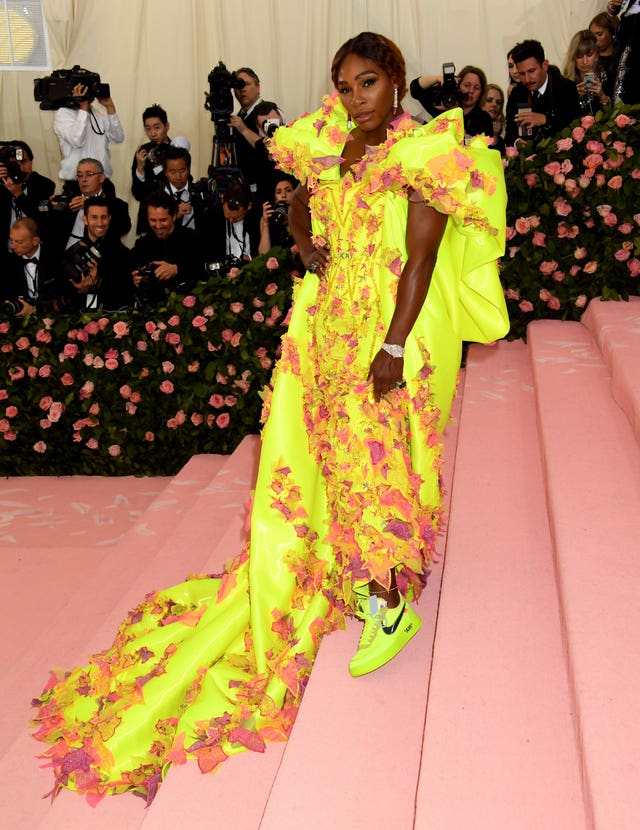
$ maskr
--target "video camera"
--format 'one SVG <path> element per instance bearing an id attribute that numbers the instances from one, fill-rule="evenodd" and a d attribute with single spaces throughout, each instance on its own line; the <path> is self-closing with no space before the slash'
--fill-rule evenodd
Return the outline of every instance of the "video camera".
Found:
<path id="1" fill-rule="evenodd" d="M 40 110 L 56 110 L 63 107 L 68 108 L 78 108 L 79 102 L 110 97 L 110 85 L 101 83 L 100 75 L 75 65 L 72 69 L 62 69 L 53 71 L 50 76 L 34 79 L 34 100 L 40 103 Z M 88 89 L 83 97 L 74 97 L 73 88 L 80 83 Z"/>
<path id="2" fill-rule="evenodd" d="M 434 106 L 449 109 L 461 105 L 462 101 L 457 82 L 456 75 L 455 64 L 451 63 L 443 63 L 442 68 L 443 81 L 442 84 L 434 84 L 433 101 Z"/>
<path id="3" fill-rule="evenodd" d="M 245 81 L 237 76 L 236 72 L 229 72 L 224 63 L 220 60 L 216 67 L 212 69 L 208 76 L 209 92 L 205 94 L 205 109 L 210 112 L 211 119 L 214 123 L 216 128 L 216 135 L 219 141 L 230 141 L 232 137 L 228 124 L 229 117 L 233 114 L 234 102 L 232 89 L 242 89 L 245 85 Z"/>
<path id="4" fill-rule="evenodd" d="M 27 157 L 23 147 L 10 141 L 0 141 L 0 165 L 4 165 L 7 171 L 7 177 L 12 180 L 15 184 L 21 184 L 26 180 L 26 176 L 21 169 L 19 163 Z"/>

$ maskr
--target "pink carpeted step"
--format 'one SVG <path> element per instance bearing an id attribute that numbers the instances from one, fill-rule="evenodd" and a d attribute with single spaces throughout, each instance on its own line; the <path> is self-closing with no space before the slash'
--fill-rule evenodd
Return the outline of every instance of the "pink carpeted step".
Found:
<path id="1" fill-rule="evenodd" d="M 532 357 L 550 517 L 555 547 L 562 613 L 565 621 L 575 710 L 578 717 L 585 785 L 589 800 L 591 825 L 602 830 L 630 830 L 637 828 L 640 814 L 640 721 L 636 715 L 640 693 L 640 604 L 637 597 L 640 580 L 640 450 L 624 413 L 610 395 L 611 375 L 589 331 L 582 324 L 538 321 L 530 325 L 528 337 Z"/>
<path id="2" fill-rule="evenodd" d="M 632 296 L 628 302 L 604 302 L 600 299 L 592 300 L 580 322 L 588 328 L 599 347 L 611 375 L 611 393 L 614 399 L 621 407 L 627 416 L 634 432 L 637 441 L 640 445 L 640 297 Z"/>
<path id="3" fill-rule="evenodd" d="M 255 477 L 258 440 L 255 436 L 246 439 L 233 456 L 226 458 L 222 467 L 216 461 L 214 477 L 206 459 L 196 459 L 190 471 L 187 466 L 155 504 L 152 515 L 144 515 L 144 533 L 134 529 L 113 549 L 100 548 L 100 561 L 96 562 L 96 549 L 86 551 L 86 560 L 78 559 L 79 549 L 51 551 L 57 558 L 38 550 L 42 570 L 29 560 L 26 571 L 36 576 L 34 620 L 15 628 L 11 691 L 10 716 L 3 725 L 0 764 L 0 814 L 10 820 L 9 826 L 55 828 L 83 827 L 137 829 L 145 815 L 144 804 L 134 797 L 108 799 L 94 812 L 76 795 L 65 792 L 52 808 L 39 797 L 51 787 L 51 774 L 40 771 L 34 758 L 40 747 L 26 732 L 30 700 L 43 687 L 50 665 L 71 666 L 85 660 L 89 654 L 109 644 L 121 619 L 149 590 L 179 582 L 192 571 L 206 570 L 212 561 L 212 551 L 223 538 L 234 550 L 221 550 L 216 560 L 220 565 L 238 551 L 244 540 L 244 507 Z M 32 596 L 28 580 L 11 599 L 6 612 L 18 620 L 29 613 Z"/>
<path id="4" fill-rule="evenodd" d="M 522 342 L 502 343 L 491 349 L 473 345 L 468 356 L 445 564 L 429 692 L 420 781 L 417 791 L 415 823 L 395 826 L 443 830 L 474 828 L 497 830 L 579 830 L 586 827 L 581 786 L 581 774 L 558 604 L 536 423 L 534 395 L 527 348 Z M 393 729 L 398 715 L 394 701 L 390 701 L 387 729 Z M 387 733 L 380 730 L 382 747 Z"/>

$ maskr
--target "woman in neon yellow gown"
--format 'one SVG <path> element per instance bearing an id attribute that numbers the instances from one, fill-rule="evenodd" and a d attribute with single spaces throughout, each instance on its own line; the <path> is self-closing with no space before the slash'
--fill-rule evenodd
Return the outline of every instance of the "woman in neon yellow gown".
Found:
<path id="1" fill-rule="evenodd" d="M 356 663 L 375 640 L 388 605 L 417 616 L 407 603 L 419 597 L 442 520 L 440 501 L 441 434 L 455 389 L 462 339 L 488 342 L 506 334 L 508 322 L 496 265 L 504 244 L 504 187 L 500 157 L 479 139 L 464 147 L 460 111 L 452 111 L 422 127 L 395 107 L 406 90 L 403 59 L 396 46 L 380 35 L 365 32 L 343 45 L 334 62 L 333 79 L 338 89 L 318 111 L 278 130 L 271 150 L 281 167 L 304 182 L 291 218 L 308 272 L 295 288 L 293 314 L 265 406 L 265 423 L 249 544 L 219 578 L 201 577 L 148 595 L 120 626 L 113 645 L 64 677 L 52 677 L 38 703 L 35 738 L 53 744 L 45 753 L 55 773 L 54 795 L 65 786 L 94 799 L 130 790 L 151 801 L 169 766 L 193 756 L 204 773 L 244 748 L 263 752 L 266 742 L 287 740 L 323 635 L 344 626 L 346 615 L 362 616 L 370 633 L 350 666 L 353 675 L 376 667 Z"/>

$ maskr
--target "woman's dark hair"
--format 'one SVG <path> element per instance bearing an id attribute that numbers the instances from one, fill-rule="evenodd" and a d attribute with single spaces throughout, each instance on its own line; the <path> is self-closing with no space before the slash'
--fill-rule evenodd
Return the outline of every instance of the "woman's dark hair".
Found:
<path id="1" fill-rule="evenodd" d="M 386 72 L 386 74 L 398 84 L 398 94 L 400 101 L 407 93 L 405 61 L 398 47 L 391 40 L 380 34 L 369 32 L 363 32 L 350 39 L 341 46 L 334 57 L 331 67 L 331 76 L 333 83 L 337 86 L 338 76 L 341 65 L 348 55 L 355 54 L 363 58 L 370 60 Z"/>
<path id="2" fill-rule="evenodd" d="M 480 105 L 484 100 L 487 88 L 487 80 L 486 75 L 482 69 L 471 65 L 466 65 L 458 74 L 461 83 L 466 74 L 475 74 L 479 79 L 481 88 L 481 92 L 479 100 Z"/>
<path id="3" fill-rule="evenodd" d="M 601 12 L 593 17 L 589 24 L 589 29 L 594 25 L 608 30 L 613 38 L 615 36 L 618 23 L 618 19 L 610 16 L 605 12 Z"/>

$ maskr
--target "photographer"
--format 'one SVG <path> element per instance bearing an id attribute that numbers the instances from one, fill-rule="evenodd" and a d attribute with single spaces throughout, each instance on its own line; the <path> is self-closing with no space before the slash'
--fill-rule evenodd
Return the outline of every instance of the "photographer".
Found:
<path id="1" fill-rule="evenodd" d="M 36 310 L 42 314 L 57 310 L 59 306 L 59 291 L 57 277 L 57 269 L 48 254 L 45 244 L 41 242 L 40 234 L 36 221 L 28 217 L 15 220 L 10 231 L 11 252 L 8 256 L 0 281 L 0 299 L 3 313 L 20 318 L 26 317 Z"/>
<path id="2" fill-rule="evenodd" d="M 37 221 L 41 219 L 38 207 L 41 202 L 48 200 L 55 190 L 54 182 L 33 170 L 33 154 L 28 144 L 19 140 L 0 142 L 0 249 L 3 253 L 9 249 L 9 234 L 11 226 L 18 218 L 29 217 Z"/>
<path id="3" fill-rule="evenodd" d="M 163 191 L 148 195 L 143 204 L 147 212 L 147 218 L 150 230 L 137 240 L 132 251 L 132 275 L 135 288 L 137 305 L 156 304 L 162 301 L 170 290 L 187 294 L 203 276 L 203 264 L 195 231 L 178 226 L 176 222 L 178 207 L 176 200 Z"/>
<path id="4" fill-rule="evenodd" d="M 536 142 L 554 134 L 569 124 L 579 115 L 579 97 L 575 83 L 561 76 L 557 68 L 549 66 L 541 43 L 536 40 L 525 40 L 514 47 L 512 53 L 519 75 L 519 82 L 509 95 L 506 111 L 506 127 L 505 142 L 507 147 L 523 144 L 530 140 Z"/>
<path id="5" fill-rule="evenodd" d="M 66 184 L 62 194 L 50 198 L 51 208 L 48 215 L 48 224 L 51 241 L 55 242 L 62 258 L 64 251 L 85 236 L 84 207 L 85 201 L 93 197 L 100 196 L 109 201 L 111 219 L 109 231 L 110 236 L 120 238 L 128 233 L 131 227 L 128 204 L 115 196 L 113 185 L 107 181 L 103 166 L 97 159 L 83 158 L 78 164 L 74 182 Z M 107 191 L 107 183 L 112 186 Z"/>
<path id="6" fill-rule="evenodd" d="M 461 107 L 463 112 L 465 136 L 485 135 L 493 138 L 493 124 L 490 116 L 480 107 L 485 94 L 487 85 L 485 73 L 479 67 L 465 66 L 456 78 L 453 64 L 443 64 L 443 75 L 427 75 L 414 79 L 410 85 L 411 96 L 420 103 L 429 114 L 434 117 L 446 110 L 456 107 Z"/>
<path id="7" fill-rule="evenodd" d="M 291 198 L 297 184 L 296 179 L 280 171 L 274 190 L 274 203 L 264 202 L 262 216 L 260 222 L 260 239 L 258 249 L 259 254 L 266 253 L 276 246 L 284 246 L 294 244 L 288 222 L 288 210 Z"/>
<path id="8" fill-rule="evenodd" d="M 100 197 L 90 197 L 84 203 L 83 220 L 85 227 L 85 236 L 67 250 L 63 259 L 62 268 L 66 283 L 63 293 L 65 308 L 81 311 L 99 309 L 116 310 L 129 306 L 132 301 L 130 250 L 116 237 L 109 237 L 109 229 L 111 222 L 111 209 L 108 201 Z"/>
<path id="9" fill-rule="evenodd" d="M 222 195 L 220 205 L 214 206 L 207 216 L 206 250 L 205 257 L 208 262 L 219 262 L 240 267 L 258 254 L 259 233 L 258 220 L 252 206 L 251 195 L 246 185 L 237 181 L 231 183 Z"/>
<path id="10" fill-rule="evenodd" d="M 173 140 L 169 138 L 170 125 L 166 111 L 159 104 L 154 104 L 145 109 L 142 115 L 144 129 L 149 141 L 137 148 L 132 165 L 132 194 L 137 201 L 142 202 L 149 193 L 164 185 L 164 160 L 166 151 L 172 146 L 184 148 L 189 152 L 190 142 L 182 136 L 178 136 Z M 142 233 L 147 228 L 140 225 L 146 221 L 146 211 L 140 210 L 137 229 L 138 234 Z"/>
<path id="11" fill-rule="evenodd" d="M 68 181 L 73 181 L 80 158 L 90 157 L 99 160 L 106 176 L 110 177 L 112 173 L 109 149 L 109 142 L 120 143 L 124 142 L 124 132 L 111 97 L 99 98 L 97 107 L 89 92 L 88 87 L 79 82 L 73 87 L 72 94 L 78 108 L 62 107 L 56 110 L 53 128 L 59 141 L 62 157 L 59 178 Z"/>
<path id="12" fill-rule="evenodd" d="M 163 191 L 175 200 L 178 207 L 176 218 L 176 225 L 202 233 L 204 217 L 211 204 L 211 197 L 207 189 L 203 189 L 200 184 L 194 184 L 191 174 L 191 156 L 188 150 L 181 147 L 169 145 L 163 154 L 162 175 L 157 180 L 151 192 Z M 146 210 L 141 206 L 138 222 L 138 233 L 149 231 Z"/>

